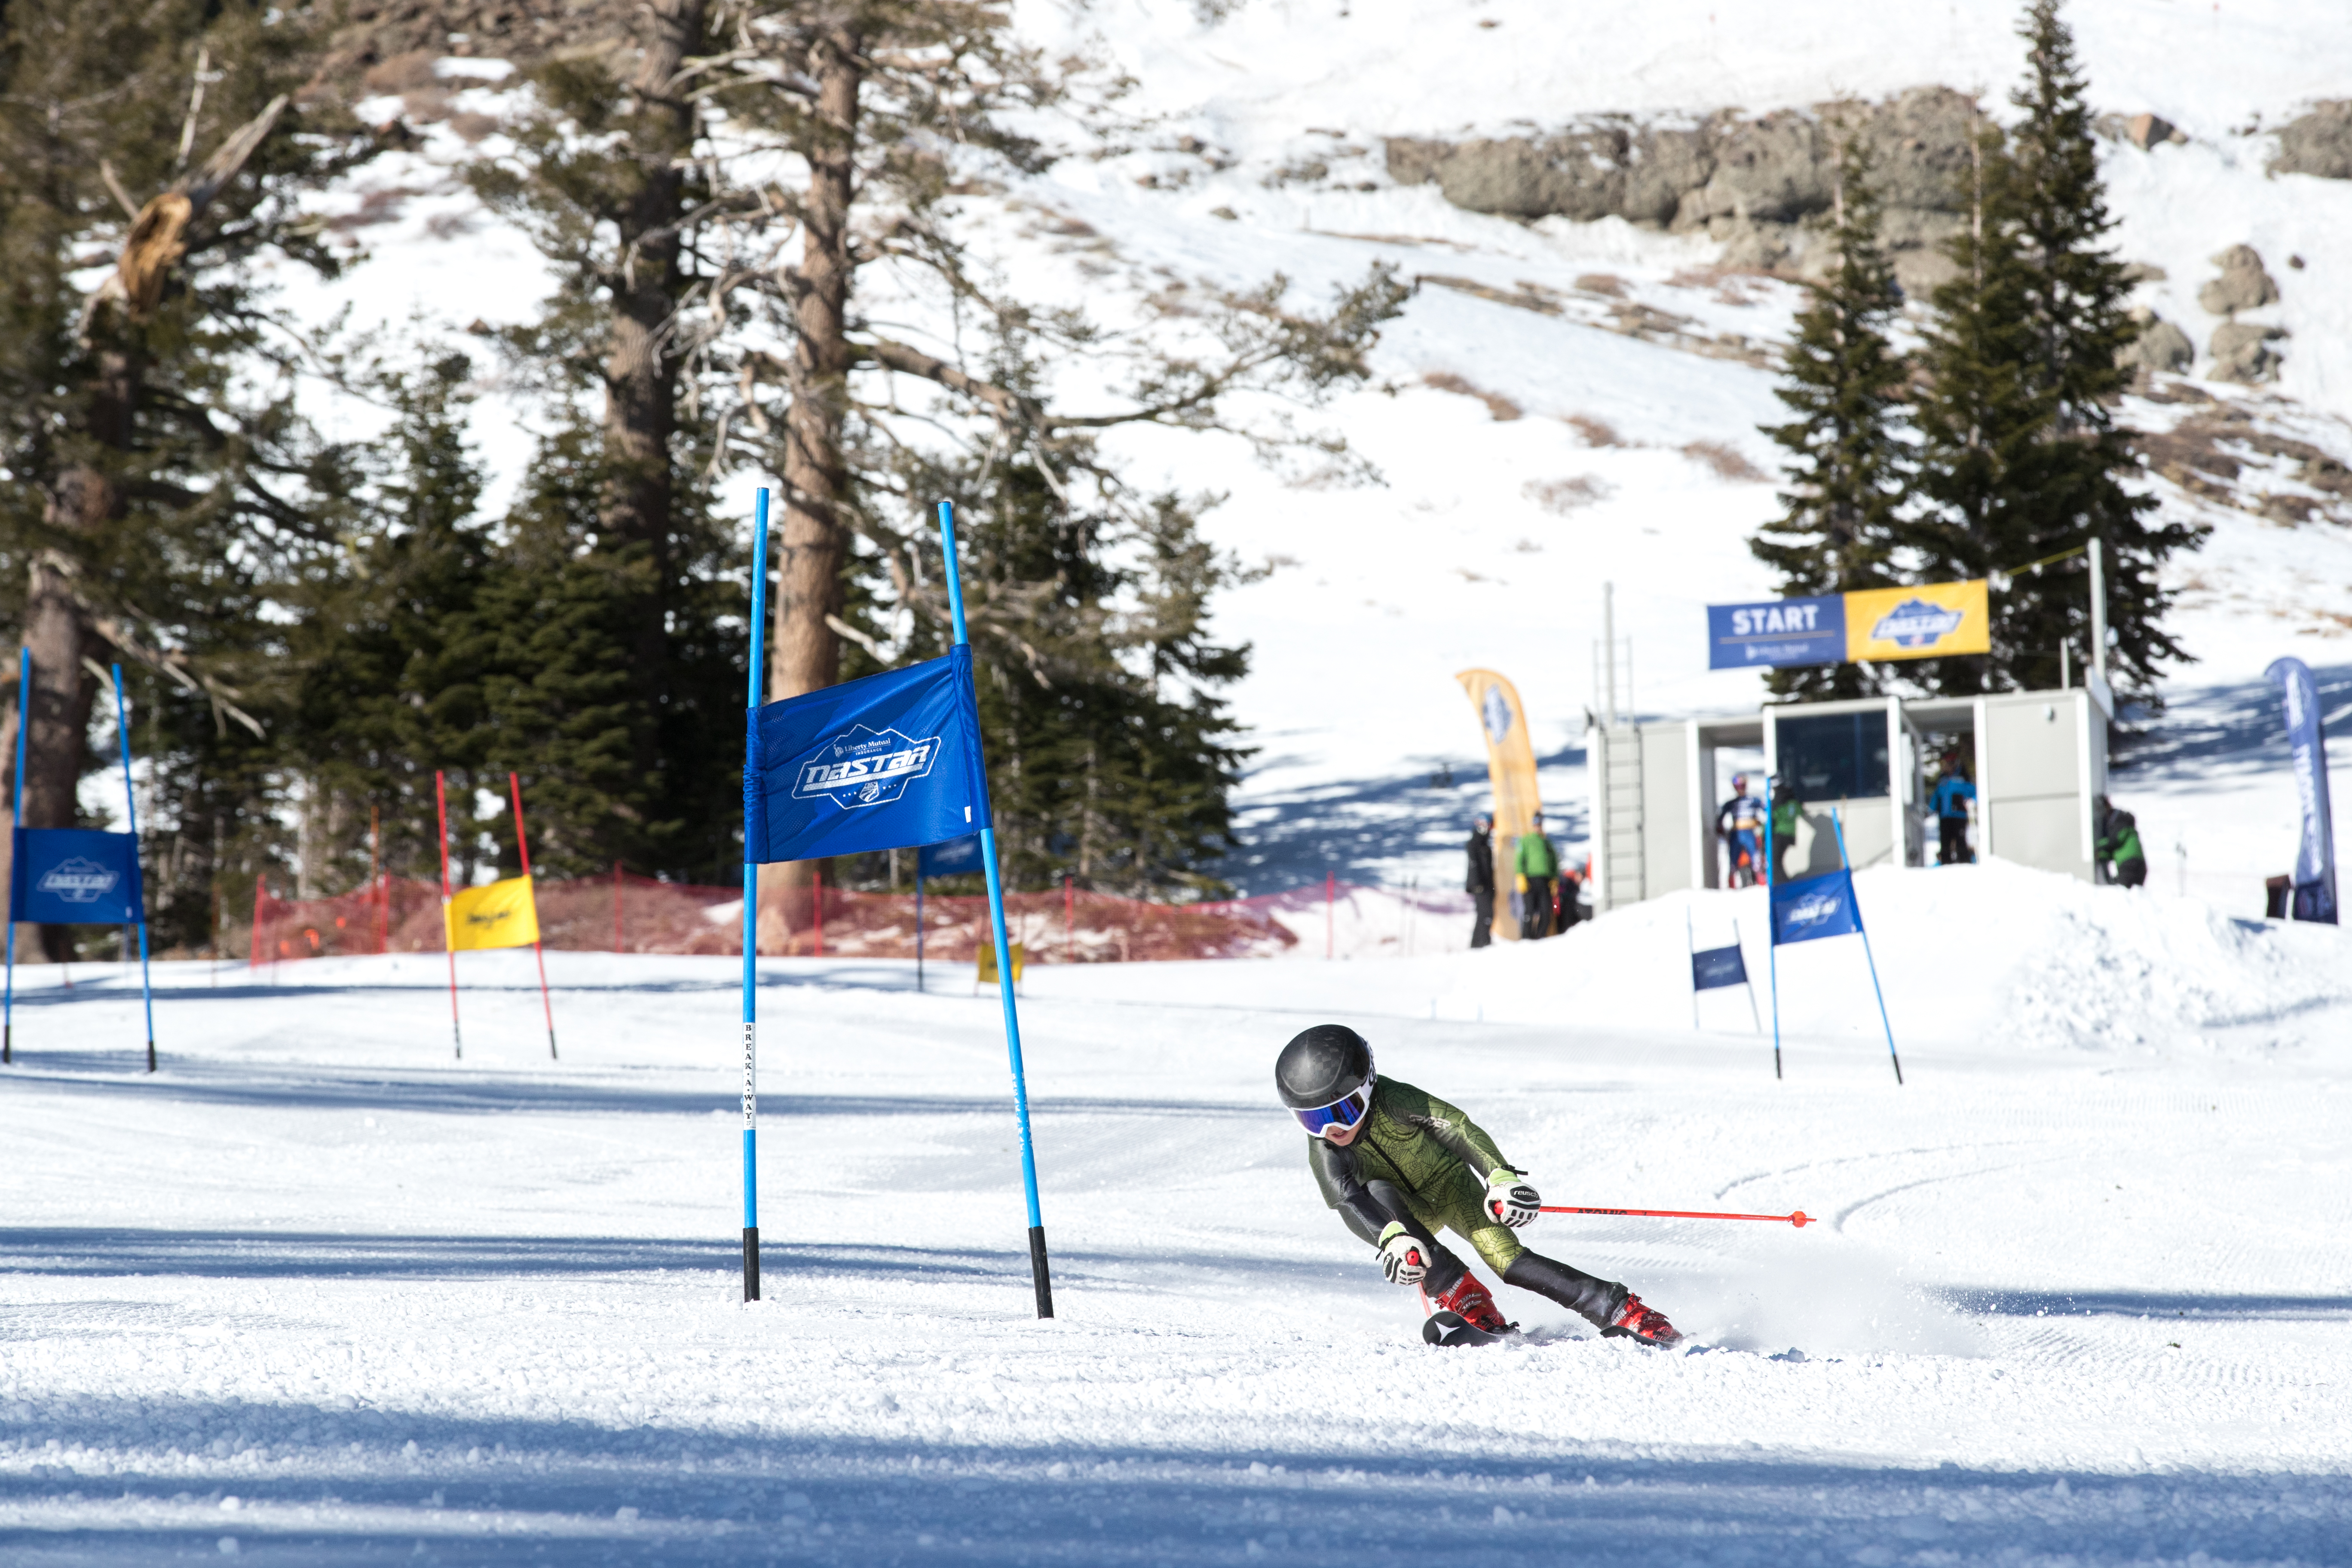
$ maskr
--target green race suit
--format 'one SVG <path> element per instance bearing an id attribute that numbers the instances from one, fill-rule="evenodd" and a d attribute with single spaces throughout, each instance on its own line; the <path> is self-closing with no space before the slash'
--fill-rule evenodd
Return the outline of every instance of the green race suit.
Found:
<path id="1" fill-rule="evenodd" d="M 1402 1198 L 1413 1219 L 1432 1233 L 1445 1228 L 1466 1239 L 1498 1275 L 1507 1271 L 1524 1251 L 1512 1230 L 1486 1215 L 1482 1205 L 1486 1178 L 1496 1168 L 1508 1165 L 1491 1138 L 1456 1108 L 1400 1079 L 1378 1079 L 1369 1117 L 1351 1144 L 1342 1149 L 1318 1138 L 1310 1140 L 1310 1163 L 1326 1203 L 1341 1212 L 1350 1229 L 1377 1246 L 1379 1235 L 1393 1216 L 1370 1195 L 1369 1184 L 1386 1183 Z"/>

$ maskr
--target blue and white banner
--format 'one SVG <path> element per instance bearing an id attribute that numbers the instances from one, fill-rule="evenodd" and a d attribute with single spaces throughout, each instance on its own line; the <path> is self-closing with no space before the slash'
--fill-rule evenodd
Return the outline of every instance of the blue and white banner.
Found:
<path id="1" fill-rule="evenodd" d="M 1748 981 L 1741 948 L 1735 944 L 1691 954 L 1694 991 L 1746 984 Z"/>
<path id="2" fill-rule="evenodd" d="M 1841 870 L 1773 885 L 1770 890 L 1771 938 L 1774 944 L 1782 945 L 1860 931 L 1862 927 L 1850 871 Z"/>
<path id="3" fill-rule="evenodd" d="M 146 921 L 136 835 L 91 830 L 17 828 L 14 831 L 10 905 L 11 921 L 51 924 L 138 924 Z"/>
<path id="4" fill-rule="evenodd" d="M 2301 816 L 2301 836 L 2294 875 L 2293 919 L 2336 924 L 2338 920 L 2329 783 L 2318 697 L 2311 671 L 2302 660 L 2288 657 L 2275 661 L 2265 672 L 2266 679 L 2279 681 L 2283 693 L 2286 728 Z"/>
<path id="5" fill-rule="evenodd" d="M 1836 664 L 1848 658 L 1844 596 L 1830 595 L 1708 606 L 1710 669 Z"/>
<path id="6" fill-rule="evenodd" d="M 924 877 L 980 873 L 983 868 L 980 836 L 975 834 L 924 847 L 918 852 L 918 875 Z"/>
<path id="7" fill-rule="evenodd" d="M 746 773 L 746 860 L 762 863 L 800 860 L 941 842 L 992 826 L 969 649 L 960 645 L 949 656 L 761 707 L 749 715 Z"/>

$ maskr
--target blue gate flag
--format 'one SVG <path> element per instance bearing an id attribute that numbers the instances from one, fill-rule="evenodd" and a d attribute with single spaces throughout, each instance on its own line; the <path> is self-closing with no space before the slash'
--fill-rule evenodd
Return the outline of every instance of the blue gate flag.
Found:
<path id="1" fill-rule="evenodd" d="M 1847 659 L 1847 642 L 1844 595 L 1829 595 L 1708 606 L 1710 668 L 1772 668 L 1836 664 Z"/>
<path id="2" fill-rule="evenodd" d="M 969 645 L 960 645 L 945 657 L 757 708 L 751 715 L 747 742 L 749 773 L 757 785 L 747 792 L 746 859 L 768 864 L 939 843 L 992 826 Z"/>
<path id="3" fill-rule="evenodd" d="M 2316 687 L 2309 668 L 2299 658 L 2284 658 L 2271 664 L 2264 675 L 2282 686 L 2289 745 L 2301 814 L 2301 837 L 2293 880 L 2293 919 L 2303 921 L 2338 923 L 2329 783 Z"/>
<path id="4" fill-rule="evenodd" d="M 1738 944 L 1691 953 L 1694 991 L 1745 984 L 1748 982 L 1741 949 Z"/>
<path id="5" fill-rule="evenodd" d="M 1862 928 L 1850 870 L 1842 869 L 1796 880 L 1775 884 L 1770 890 L 1771 941 L 1776 946 L 1860 931 Z"/>
<path id="6" fill-rule="evenodd" d="M 977 873 L 982 869 L 981 837 L 976 834 L 920 847 L 918 854 L 918 876 L 922 877 Z"/>
<path id="7" fill-rule="evenodd" d="M 146 920 L 135 835 L 81 829 L 44 829 L 15 828 L 10 901 L 10 921 L 50 924 L 137 924 Z"/>

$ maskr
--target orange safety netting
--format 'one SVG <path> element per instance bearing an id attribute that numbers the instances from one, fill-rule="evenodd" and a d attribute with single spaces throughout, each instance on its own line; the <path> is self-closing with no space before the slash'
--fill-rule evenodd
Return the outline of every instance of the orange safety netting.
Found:
<path id="1" fill-rule="evenodd" d="M 1292 896 L 1183 905 L 1160 904 L 1074 889 L 1006 895 L 1008 938 L 1024 947 L 1028 963 L 1180 960 L 1265 956 L 1293 946 L 1299 939 L 1274 915 Z M 543 947 L 562 951 L 725 955 L 741 953 L 741 889 L 621 877 L 538 882 L 534 889 Z M 428 881 L 386 877 L 373 887 L 332 898 L 293 900 L 261 890 L 240 954 L 237 931 L 222 931 L 223 952 L 257 963 L 325 956 L 444 951 L 439 888 Z M 759 948 L 763 956 L 917 957 L 918 899 L 913 893 L 873 893 L 827 888 L 772 889 L 760 899 Z M 985 897 L 926 895 L 920 908 L 923 955 L 939 963 L 972 962 L 991 926 Z"/>

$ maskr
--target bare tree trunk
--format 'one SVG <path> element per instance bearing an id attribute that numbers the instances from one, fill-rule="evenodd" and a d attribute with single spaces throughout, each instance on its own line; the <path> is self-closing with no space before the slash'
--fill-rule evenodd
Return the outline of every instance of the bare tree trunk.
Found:
<path id="1" fill-rule="evenodd" d="M 706 0 L 651 0 L 645 51 L 628 88 L 639 105 L 632 138 L 640 180 L 617 218 L 621 276 L 613 291 L 613 312 L 604 375 L 604 454 L 607 469 L 601 520 L 610 538 L 646 548 L 653 574 L 652 597 L 635 618 L 635 665 L 639 682 L 658 692 L 668 664 L 664 604 L 673 570 L 673 444 L 677 430 L 677 363 L 662 334 L 675 306 L 681 243 L 677 219 L 697 121 L 691 105 L 677 97 L 671 84 L 684 59 L 701 46 Z M 656 737 L 649 729 L 638 736 L 636 763 L 648 772 L 656 764 Z"/>
<path id="2" fill-rule="evenodd" d="M 789 377 L 791 401 L 786 419 L 780 585 L 771 683 L 774 700 L 795 697 L 838 682 L 841 642 L 827 622 L 843 609 L 842 572 L 849 538 L 841 515 L 849 487 L 841 448 L 852 353 L 847 335 L 847 304 L 852 275 L 849 246 L 865 37 L 854 24 L 837 24 L 821 30 L 810 50 L 807 66 L 818 87 L 816 116 L 824 132 L 810 154 L 810 174 L 803 215 L 803 257 L 793 280 L 795 336 Z M 814 863 L 793 863 L 763 869 L 761 889 L 807 889 L 814 883 Z"/>

